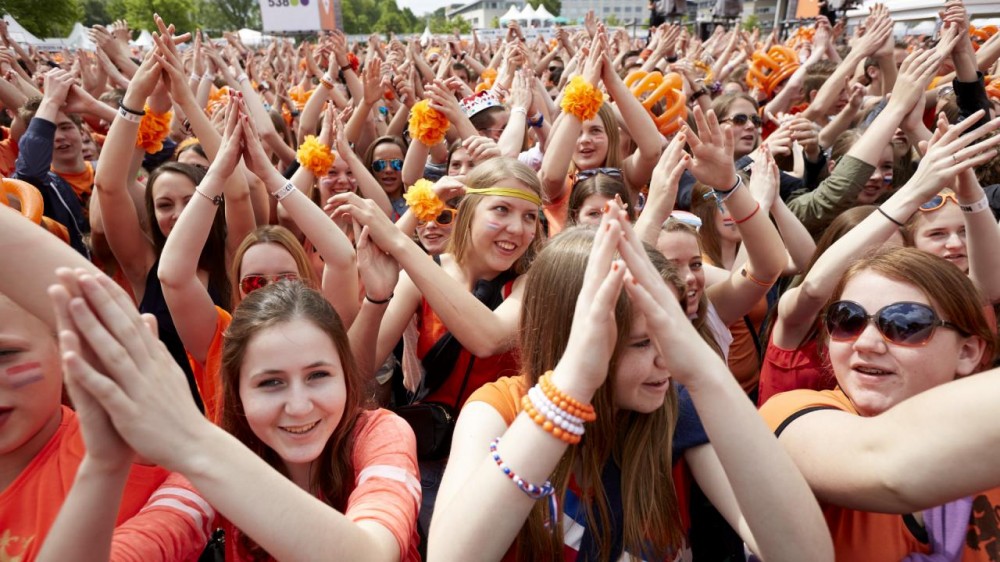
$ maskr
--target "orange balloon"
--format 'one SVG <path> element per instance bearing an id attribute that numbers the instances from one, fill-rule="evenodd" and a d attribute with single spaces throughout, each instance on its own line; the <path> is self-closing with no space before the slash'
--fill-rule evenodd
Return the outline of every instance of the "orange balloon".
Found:
<path id="1" fill-rule="evenodd" d="M 677 131 L 681 127 L 681 122 L 687 118 L 686 96 L 682 93 L 683 79 L 678 73 L 669 73 L 665 76 L 658 71 L 649 73 L 641 70 L 631 72 L 624 81 L 634 96 L 639 99 L 644 107 L 653 119 L 659 131 L 665 135 L 669 135 Z M 653 109 L 660 101 L 664 101 L 665 109 L 659 116 L 654 113 Z"/>
<path id="2" fill-rule="evenodd" d="M 789 47 L 781 45 L 774 45 L 765 53 L 758 51 L 753 54 L 746 80 L 747 85 L 765 92 L 769 97 L 773 95 L 775 89 L 798 69 L 799 65 L 798 55 Z"/>
<path id="3" fill-rule="evenodd" d="M 41 193 L 30 183 L 20 180 L 8 178 L 0 178 L 0 204 L 9 205 L 9 197 L 18 200 L 21 214 L 33 222 L 40 225 L 53 234 L 62 239 L 66 244 L 70 243 L 68 231 L 65 226 L 43 215 L 44 203 Z"/>

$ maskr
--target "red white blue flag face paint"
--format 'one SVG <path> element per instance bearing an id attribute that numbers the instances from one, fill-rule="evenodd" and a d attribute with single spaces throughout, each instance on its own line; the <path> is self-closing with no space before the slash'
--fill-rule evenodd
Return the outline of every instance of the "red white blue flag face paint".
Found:
<path id="1" fill-rule="evenodd" d="M 3 384 L 14 389 L 18 389 L 28 385 L 42 381 L 44 377 L 42 366 L 40 362 L 26 362 L 6 369 Z"/>

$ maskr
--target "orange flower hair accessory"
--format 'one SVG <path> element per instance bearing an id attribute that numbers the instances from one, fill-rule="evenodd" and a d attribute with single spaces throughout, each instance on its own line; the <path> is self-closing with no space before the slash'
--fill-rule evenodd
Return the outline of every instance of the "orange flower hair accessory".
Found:
<path id="1" fill-rule="evenodd" d="M 573 77 L 567 85 L 563 93 L 563 97 L 560 104 L 563 111 L 575 116 L 582 121 L 593 119 L 597 114 L 604 101 L 604 96 L 597 88 L 578 75 Z"/>
<path id="2" fill-rule="evenodd" d="M 986 76 L 984 79 L 986 92 L 987 92 L 989 98 L 1000 99 L 1000 76 Z"/>
<path id="3" fill-rule="evenodd" d="M 445 208 L 445 203 L 439 199 L 433 188 L 433 183 L 425 179 L 419 179 L 404 195 L 404 199 L 410 210 L 419 221 L 428 222 L 435 220 Z"/>
<path id="4" fill-rule="evenodd" d="M 431 107 L 428 100 L 421 100 L 415 104 L 411 111 L 409 122 L 409 131 L 411 138 L 415 139 L 427 146 L 434 146 L 443 141 L 450 126 L 449 122 L 445 115 Z"/>
<path id="5" fill-rule="evenodd" d="M 221 108 L 227 107 L 231 96 L 231 92 L 229 86 L 224 86 L 221 88 L 216 88 L 213 86 L 210 92 L 207 104 L 205 109 L 208 116 L 211 117 Z"/>
<path id="6" fill-rule="evenodd" d="M 774 45 L 765 53 L 758 51 L 753 54 L 751 63 L 746 76 L 746 82 L 748 86 L 761 90 L 769 97 L 773 96 L 775 89 L 799 68 L 799 60 L 797 54 L 788 47 L 780 45 Z"/>
<path id="7" fill-rule="evenodd" d="M 491 89 L 498 75 L 498 71 L 494 68 L 485 68 L 480 75 L 480 82 L 476 88 L 476 92 Z"/>
<path id="8" fill-rule="evenodd" d="M 348 63 L 356 73 L 360 66 L 360 62 L 357 56 L 353 52 L 349 52 L 347 55 Z"/>
<path id="9" fill-rule="evenodd" d="M 659 131 L 664 135 L 669 136 L 678 130 L 682 122 L 687 119 L 687 112 L 686 97 L 682 92 L 683 80 L 678 73 L 669 73 L 665 76 L 658 72 L 647 73 L 640 69 L 629 74 L 624 82 L 631 92 L 642 104 L 653 119 Z M 660 115 L 653 114 L 653 108 L 662 99 L 666 107 Z"/>
<path id="10" fill-rule="evenodd" d="M 308 135 L 300 146 L 297 152 L 297 160 L 302 166 L 310 171 L 316 176 L 325 176 L 335 160 L 335 155 L 328 146 L 318 140 L 316 136 L 312 135 Z"/>
<path id="11" fill-rule="evenodd" d="M 993 35 L 997 33 L 998 29 L 997 25 L 986 25 L 982 27 L 977 27 L 973 25 L 969 25 L 969 31 L 970 39 L 972 43 L 974 50 L 978 50 L 983 43 L 990 39 Z"/>
<path id="12" fill-rule="evenodd" d="M 288 93 L 289 96 L 295 104 L 299 111 L 303 110 L 314 91 L 315 90 L 302 91 L 304 90 L 297 86 L 290 89 Z"/>
<path id="13" fill-rule="evenodd" d="M 172 118 L 172 112 L 169 111 L 162 114 L 156 114 L 147 105 L 145 108 L 145 114 L 141 120 L 137 136 L 136 147 L 143 148 L 147 153 L 152 154 L 159 152 L 163 149 L 163 141 L 170 132 L 170 125 Z"/>

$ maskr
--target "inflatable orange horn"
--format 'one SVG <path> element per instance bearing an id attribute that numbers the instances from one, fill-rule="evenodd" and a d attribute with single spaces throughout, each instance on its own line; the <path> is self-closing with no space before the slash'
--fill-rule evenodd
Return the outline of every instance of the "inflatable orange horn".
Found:
<path id="1" fill-rule="evenodd" d="M 651 115 L 661 134 L 669 136 L 678 130 L 683 122 L 687 117 L 686 97 L 683 92 L 683 80 L 679 74 L 669 73 L 665 76 L 657 71 L 649 73 L 641 70 L 635 70 L 625 78 L 625 84 Z M 665 109 L 659 116 L 654 113 L 653 109 L 660 101 L 664 101 Z"/>
<path id="2" fill-rule="evenodd" d="M 0 178 L 0 204 L 9 205 L 9 199 L 17 200 L 22 216 L 41 226 L 67 243 L 70 243 L 68 231 L 65 226 L 43 215 L 44 203 L 41 193 L 31 184 L 21 180 L 6 178 Z"/>
<path id="3" fill-rule="evenodd" d="M 761 90 L 769 97 L 773 96 L 775 89 L 798 69 L 799 63 L 797 54 L 787 46 L 774 45 L 765 53 L 758 51 L 752 55 L 752 60 L 747 73 L 746 82 L 748 86 Z"/>

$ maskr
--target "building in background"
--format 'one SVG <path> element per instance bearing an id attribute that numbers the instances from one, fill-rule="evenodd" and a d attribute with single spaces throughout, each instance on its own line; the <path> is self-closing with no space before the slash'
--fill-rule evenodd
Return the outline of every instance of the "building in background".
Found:
<path id="1" fill-rule="evenodd" d="M 494 19 L 498 19 L 506 13 L 511 6 L 519 7 L 523 2 L 518 2 L 502 0 L 477 0 L 464 4 L 457 4 L 449 6 L 446 10 L 446 17 L 450 19 L 460 15 L 465 21 L 469 22 L 474 29 L 491 27 Z"/>

